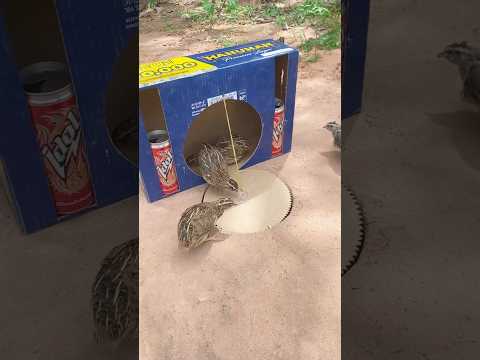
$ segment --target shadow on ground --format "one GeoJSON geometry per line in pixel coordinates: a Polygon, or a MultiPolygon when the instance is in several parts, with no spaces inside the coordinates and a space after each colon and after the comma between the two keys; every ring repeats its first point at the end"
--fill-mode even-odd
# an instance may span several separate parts
{"type": "Polygon", "coordinates": [[[480,171],[480,148],[479,144],[480,136],[480,113],[472,111],[459,111],[455,112],[432,114],[427,114],[432,121],[449,129],[451,133],[452,143],[454,147],[458,150],[459,154],[468,165],[473,168],[480,171]]]}
{"type": "Polygon", "coordinates": [[[325,157],[328,161],[328,163],[331,168],[335,173],[336,175],[341,176],[341,152],[339,151],[330,151],[326,152],[322,152],[321,155],[325,157]]]}

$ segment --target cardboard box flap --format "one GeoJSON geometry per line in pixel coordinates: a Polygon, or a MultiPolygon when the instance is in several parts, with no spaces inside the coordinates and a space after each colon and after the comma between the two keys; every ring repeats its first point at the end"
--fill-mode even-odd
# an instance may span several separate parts
{"type": "Polygon", "coordinates": [[[157,84],[204,73],[261,59],[266,57],[282,55],[296,50],[278,41],[268,39],[226,48],[189,56],[166,59],[151,63],[140,65],[139,74],[139,87],[144,88],[157,85],[157,84]]]}

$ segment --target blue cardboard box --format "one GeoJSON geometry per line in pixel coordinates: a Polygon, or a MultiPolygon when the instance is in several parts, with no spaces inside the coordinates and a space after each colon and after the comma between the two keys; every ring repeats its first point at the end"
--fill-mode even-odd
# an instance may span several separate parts
{"type": "Polygon", "coordinates": [[[138,80],[137,76],[138,60],[138,0],[106,0],[99,2],[59,0],[44,2],[28,1],[7,1],[0,4],[0,109],[0,118],[2,122],[0,141],[0,157],[7,190],[24,232],[30,233],[63,220],[58,217],[47,179],[30,113],[19,74],[21,68],[30,64],[43,61],[59,61],[67,65],[79,109],[81,126],[84,139],[95,200],[95,206],[87,210],[105,206],[138,193],[138,167],[135,160],[136,155],[129,154],[115,145],[111,136],[111,130],[129,116],[138,117],[138,80]]]}
{"type": "Polygon", "coordinates": [[[361,111],[366,52],[368,32],[370,0],[342,0],[342,88],[341,92],[342,104],[342,119],[348,118],[361,111]]]}
{"type": "Polygon", "coordinates": [[[140,175],[147,198],[151,203],[167,196],[162,190],[147,134],[154,130],[167,130],[179,189],[179,192],[204,183],[197,169],[187,162],[188,158],[198,152],[202,143],[211,143],[220,137],[229,135],[225,107],[226,106],[233,134],[241,135],[249,140],[251,150],[247,157],[239,164],[242,169],[272,158],[273,121],[276,97],[284,102],[285,123],[284,121],[283,155],[291,150],[297,75],[299,55],[297,50],[277,41],[271,40],[264,40],[190,56],[164,60],[140,66],[139,77],[140,99],[139,156],[140,175]]]}

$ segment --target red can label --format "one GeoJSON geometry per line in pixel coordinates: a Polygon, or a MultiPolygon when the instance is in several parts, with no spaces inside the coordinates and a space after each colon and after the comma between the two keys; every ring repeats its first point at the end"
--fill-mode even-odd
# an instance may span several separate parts
{"type": "Polygon", "coordinates": [[[178,192],[179,188],[174,164],[173,157],[171,149],[171,145],[167,143],[166,145],[156,145],[152,146],[152,152],[154,159],[162,190],[164,194],[169,195],[178,192]]]}
{"type": "Polygon", "coordinates": [[[280,109],[275,111],[273,121],[273,127],[272,150],[272,156],[276,156],[283,153],[283,148],[284,126],[284,110],[280,109]]]}
{"type": "Polygon", "coordinates": [[[79,118],[74,97],[72,96],[66,100],[50,105],[39,106],[35,105],[30,106],[33,120],[37,135],[37,140],[39,144],[50,187],[53,194],[56,209],[59,216],[71,214],[92,206],[95,202],[88,166],[79,118]]]}

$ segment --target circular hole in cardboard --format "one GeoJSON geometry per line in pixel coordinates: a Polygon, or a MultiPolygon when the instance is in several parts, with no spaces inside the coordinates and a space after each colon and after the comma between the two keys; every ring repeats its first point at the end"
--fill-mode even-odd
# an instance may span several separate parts
{"type": "MultiPolygon", "coordinates": [[[[189,128],[184,143],[183,154],[189,168],[198,175],[200,174],[197,164],[191,161],[192,157],[199,153],[202,144],[206,143],[214,145],[221,138],[230,138],[224,102],[222,101],[208,107],[197,116],[193,120],[189,128]]],[[[262,124],[260,116],[253,107],[244,101],[234,100],[226,100],[227,108],[232,134],[239,136],[247,140],[249,145],[249,149],[243,157],[238,162],[239,167],[243,166],[254,154],[260,141],[262,130],[262,124]]]]}
{"type": "MultiPolygon", "coordinates": [[[[246,194],[246,198],[231,198],[237,205],[226,210],[216,223],[221,232],[227,234],[251,234],[266,231],[279,224],[290,215],[293,205],[293,196],[288,186],[276,175],[268,171],[249,168],[230,174],[238,183],[240,187],[246,194]]],[[[204,195],[203,202],[209,202],[214,201],[222,197],[232,196],[231,194],[227,194],[220,190],[212,187],[208,187],[204,195]]]]}
{"type": "Polygon", "coordinates": [[[138,66],[138,40],[134,36],[121,52],[116,62],[113,67],[111,79],[108,84],[105,96],[105,119],[111,142],[121,155],[134,165],[138,166],[138,74],[137,70],[138,66]]]}

